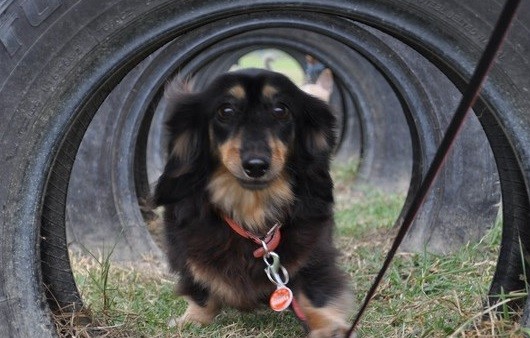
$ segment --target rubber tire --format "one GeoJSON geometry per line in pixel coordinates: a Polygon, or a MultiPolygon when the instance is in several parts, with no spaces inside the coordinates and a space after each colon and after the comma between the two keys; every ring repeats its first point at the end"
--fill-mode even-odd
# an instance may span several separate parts
{"type": "MultiPolygon", "coordinates": [[[[337,156],[345,158],[363,150],[354,186],[405,193],[410,179],[412,162],[414,164],[413,177],[407,200],[408,204],[438,145],[460,93],[442,73],[409,47],[381,33],[367,32],[365,27],[355,27],[348,22],[344,29],[354,45],[370,56],[370,62],[345,45],[322,35],[293,28],[288,29],[289,36],[280,29],[255,30],[228,38],[205,50],[179,71],[185,74],[194,74],[194,85],[199,88],[210,79],[230,66],[216,68],[217,63],[223,65],[226,51],[269,45],[298,49],[327,62],[345,93],[343,102],[350,105],[344,118],[346,125],[337,156]],[[385,76],[371,63],[386,65],[385,76]],[[400,100],[409,104],[406,115],[400,108],[400,100]],[[214,64],[202,65],[210,57],[214,64]],[[401,94],[399,99],[394,95],[393,88],[401,94]],[[414,136],[413,148],[410,144],[411,134],[414,136]],[[387,78],[393,79],[392,86],[387,82],[387,78]]],[[[403,247],[410,251],[422,251],[426,248],[430,251],[447,253],[469,242],[479,240],[496,218],[500,199],[497,174],[489,144],[477,118],[472,116],[468,122],[424,207],[403,247]],[[455,202],[462,206],[453,210],[455,202]]],[[[164,120],[163,109],[157,109],[149,138],[154,146],[148,151],[151,182],[159,176],[163,156],[161,142],[163,134],[160,129],[164,120]]],[[[178,59],[184,38],[166,46],[163,54],[170,54],[174,59],[156,57],[150,60],[160,68],[171,67],[183,61],[178,59]]],[[[156,90],[149,82],[142,86],[134,90],[141,93],[156,90]]],[[[340,30],[337,22],[327,21],[323,26],[335,24],[340,30]]]]}
{"type": "MultiPolygon", "coordinates": [[[[61,284],[66,293],[58,295],[64,303],[80,303],[70,272],[64,232],[64,199],[72,163],[84,133],[92,117],[106,96],[137,63],[166,42],[201,23],[248,11],[300,9],[296,1],[276,3],[257,1],[212,2],[208,1],[108,1],[62,2],[58,0],[4,1],[0,6],[0,78],[1,126],[0,201],[2,216],[0,226],[0,335],[7,337],[48,337],[56,334],[44,290],[44,277],[54,276],[50,282],[61,284]],[[40,230],[45,223],[47,233],[40,230]]],[[[519,236],[526,249],[530,244],[529,222],[530,138],[528,131],[530,104],[527,98],[530,81],[528,24],[520,20],[514,23],[500,62],[493,70],[475,111],[481,112],[480,119],[492,147],[499,171],[503,196],[504,230],[500,256],[491,292],[501,287],[508,291],[522,285],[518,278],[522,270],[519,249],[519,236]]],[[[349,1],[305,1],[304,8],[346,16],[375,26],[409,43],[437,65],[461,88],[472,71],[500,9],[499,4],[477,0],[462,3],[454,2],[372,0],[353,4],[349,1]]],[[[530,4],[524,1],[520,13],[529,13],[530,4]]]]}

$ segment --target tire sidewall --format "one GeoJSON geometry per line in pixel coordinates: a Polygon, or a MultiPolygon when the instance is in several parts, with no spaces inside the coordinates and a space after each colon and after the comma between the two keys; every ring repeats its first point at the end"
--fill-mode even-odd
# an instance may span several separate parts
{"type": "MultiPolygon", "coordinates": [[[[3,48],[0,53],[1,105],[0,148],[5,161],[0,162],[0,203],[3,209],[0,232],[1,244],[0,300],[5,304],[0,306],[0,318],[5,324],[0,324],[0,332],[6,336],[53,336],[54,329],[46,308],[40,274],[39,243],[40,215],[48,176],[58,150],[64,143],[64,136],[74,122],[82,119],[88,122],[99,104],[126,73],[144,57],[176,35],[197,23],[244,12],[250,1],[221,2],[195,1],[182,1],[177,4],[170,1],[102,1],[97,4],[87,1],[74,4],[57,0],[29,1],[4,3],[4,11],[0,17],[3,48]]],[[[493,4],[474,1],[463,5],[449,0],[442,4],[432,1],[394,1],[382,0],[352,5],[347,1],[330,1],[323,5],[315,0],[306,2],[307,9],[313,6],[332,13],[343,13],[348,8],[347,14],[358,20],[378,25],[384,30],[410,42],[436,61],[453,65],[460,76],[469,78],[491,29],[492,22],[501,10],[493,4]]],[[[493,69],[483,95],[487,102],[497,112],[495,117],[507,136],[517,156],[521,172],[525,174],[526,183],[530,181],[530,138],[527,129],[530,124],[529,104],[524,90],[530,88],[528,50],[530,37],[516,34],[513,42],[509,39],[497,66],[493,69]]],[[[253,1],[252,5],[255,10],[276,7],[279,11],[297,3],[271,4],[266,1],[253,1]]],[[[520,19],[511,30],[518,32],[525,29],[520,19]]]]}

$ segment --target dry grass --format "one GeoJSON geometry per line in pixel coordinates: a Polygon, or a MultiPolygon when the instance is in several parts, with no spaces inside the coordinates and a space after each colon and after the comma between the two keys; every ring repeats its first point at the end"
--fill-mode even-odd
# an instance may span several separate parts
{"type": "MultiPolygon", "coordinates": [[[[484,309],[483,305],[496,264],[497,233],[499,228],[492,230],[480,243],[468,245],[452,255],[441,256],[425,253],[421,254],[399,253],[386,276],[361,323],[359,333],[360,337],[523,337],[523,331],[517,323],[520,313],[512,313],[504,306],[510,299],[527,296],[522,292],[508,295],[496,306],[484,309]]],[[[362,240],[349,239],[345,248],[348,252],[346,256],[344,265],[349,269],[357,291],[362,293],[358,296],[359,303],[375,275],[390,243],[392,236],[386,236],[384,230],[373,232],[362,240]]]]}
{"type": "MultiPolygon", "coordinates": [[[[502,226],[499,222],[479,243],[469,244],[452,254],[445,256],[423,253],[399,253],[394,261],[360,325],[359,337],[522,337],[524,330],[516,323],[521,313],[513,313],[504,305],[510,298],[525,297],[523,292],[506,295],[498,306],[484,309],[483,305],[495,269],[502,226]]],[[[149,261],[131,265],[111,263],[110,255],[72,255],[72,264],[77,284],[87,307],[78,317],[67,313],[57,316],[58,331],[65,337],[303,337],[303,332],[295,317],[289,312],[278,314],[266,309],[253,313],[242,313],[229,309],[224,310],[210,327],[201,327],[190,325],[181,329],[171,325],[173,319],[184,313],[186,303],[173,295],[174,278],[157,262],[149,261]]],[[[338,226],[337,243],[342,253],[341,264],[350,275],[358,303],[362,300],[381,264],[394,236],[391,227],[402,206],[403,196],[382,193],[371,189],[351,188],[354,163],[334,168],[337,196],[336,218],[338,226]]]]}
{"type": "MultiPolygon", "coordinates": [[[[359,337],[521,337],[523,332],[516,322],[520,314],[510,312],[502,306],[484,310],[483,305],[495,267],[500,234],[500,224],[479,243],[470,244],[451,255],[441,256],[425,253],[414,254],[402,253],[398,254],[360,325],[359,337]]],[[[294,316],[289,313],[276,314],[266,310],[242,314],[234,310],[227,309],[218,317],[213,325],[208,327],[189,326],[181,329],[169,325],[172,319],[182,314],[186,303],[172,294],[174,276],[168,275],[155,264],[150,270],[144,265],[140,267],[111,264],[107,257],[74,256],[72,260],[78,286],[92,316],[93,322],[88,325],[78,318],[68,316],[61,318],[61,331],[65,336],[88,337],[98,336],[115,337],[302,337],[303,332],[294,316]]],[[[356,194],[360,197],[337,211],[337,215],[345,214],[337,242],[343,254],[341,263],[351,276],[359,304],[379,268],[395,232],[388,227],[393,221],[389,215],[399,212],[401,200],[399,196],[393,197],[373,192],[356,194]],[[347,215],[356,212],[354,224],[347,223],[347,215]],[[362,230],[351,230],[348,226],[355,228],[355,224],[363,224],[362,230]]],[[[509,297],[524,297],[523,292],[509,297]]]]}

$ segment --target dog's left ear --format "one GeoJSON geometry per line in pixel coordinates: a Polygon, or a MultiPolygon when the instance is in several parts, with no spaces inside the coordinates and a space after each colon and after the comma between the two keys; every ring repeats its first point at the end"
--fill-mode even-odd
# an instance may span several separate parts
{"type": "Polygon", "coordinates": [[[302,122],[296,127],[300,130],[297,131],[299,145],[305,154],[314,159],[328,159],[335,147],[336,143],[336,120],[335,116],[328,105],[321,100],[304,93],[303,103],[302,122]]]}

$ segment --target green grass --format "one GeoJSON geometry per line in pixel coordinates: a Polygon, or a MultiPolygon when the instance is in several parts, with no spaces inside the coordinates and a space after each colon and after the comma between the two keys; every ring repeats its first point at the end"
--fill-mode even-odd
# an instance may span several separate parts
{"type": "Polygon", "coordinates": [[[273,50],[262,50],[249,53],[242,57],[239,61],[239,66],[243,68],[264,68],[264,64],[265,56],[269,55],[274,57],[274,60],[271,64],[271,70],[282,73],[290,78],[295,84],[300,85],[303,83],[304,73],[299,63],[294,59],[284,52],[271,49],[273,50]]]}
{"type": "MultiPolygon", "coordinates": [[[[108,337],[164,337],[168,336],[185,337],[293,337],[302,335],[302,330],[292,313],[276,313],[265,309],[250,313],[241,313],[232,309],[224,309],[212,325],[205,327],[190,325],[180,328],[171,324],[172,320],[183,314],[186,308],[186,302],[174,295],[174,281],[157,268],[148,269],[141,267],[113,265],[108,275],[106,271],[106,259],[80,255],[74,255],[71,260],[75,270],[76,282],[94,322],[88,327],[76,328],[76,334],[81,337],[88,337],[96,334],[108,337]],[[101,288],[104,279],[105,289],[101,288]]],[[[74,332],[71,328],[63,332],[74,332]]]]}
{"type": "MultiPolygon", "coordinates": [[[[442,256],[427,253],[415,254],[398,254],[386,276],[385,280],[378,291],[361,323],[360,336],[367,337],[446,337],[462,331],[457,337],[486,336],[485,329],[491,331],[491,323],[495,323],[493,330],[496,336],[512,337],[520,333],[516,324],[512,323],[511,313],[503,313],[492,321],[481,323],[482,303],[487,294],[490,281],[495,268],[495,258],[497,253],[499,225],[484,237],[481,242],[467,245],[451,255],[442,256]]],[[[371,245],[367,242],[366,246],[359,247],[345,265],[350,272],[357,290],[367,290],[383,259],[387,245],[371,245]]],[[[360,303],[363,297],[358,297],[360,303]]],[[[387,239],[380,239],[382,243],[387,239]]]]}
{"type": "Polygon", "coordinates": [[[367,188],[365,188],[356,192],[355,201],[336,209],[335,216],[335,221],[337,225],[339,236],[360,237],[367,232],[383,228],[388,228],[393,225],[403,205],[403,198],[398,195],[385,193],[367,188]]]}
{"type": "MultiPolygon", "coordinates": [[[[507,307],[500,306],[498,312],[484,311],[483,304],[495,269],[498,248],[500,244],[501,224],[499,223],[479,242],[466,245],[452,254],[444,256],[426,253],[398,253],[384,280],[360,324],[358,337],[520,337],[523,331],[517,324],[518,314],[511,313],[507,307]]],[[[101,336],[114,337],[300,337],[304,334],[292,313],[274,313],[268,309],[252,313],[242,313],[226,308],[210,326],[202,327],[190,325],[180,329],[168,324],[185,311],[185,301],[175,296],[173,290],[175,278],[156,266],[125,266],[110,262],[109,257],[74,255],[72,260],[77,284],[94,322],[87,327],[63,328],[63,332],[76,331],[77,337],[101,336]]],[[[350,276],[357,303],[360,304],[383,260],[395,233],[391,227],[401,208],[403,196],[376,191],[367,187],[350,189],[355,173],[355,162],[334,166],[337,195],[336,221],[338,226],[337,244],[343,254],[340,263],[350,276]]],[[[526,292],[504,295],[506,299],[525,296],[526,292]]]]}
{"type": "MultiPolygon", "coordinates": [[[[105,277],[105,264],[100,264],[101,260],[90,256],[74,255],[72,259],[72,265],[77,268],[75,272],[76,283],[85,303],[88,307],[94,321],[92,327],[96,327],[99,335],[112,336],[120,335],[130,337],[144,336],[148,337],[163,336],[170,332],[167,323],[172,316],[185,310],[186,302],[174,296],[173,281],[170,280],[155,267],[147,269],[134,266],[122,266],[118,264],[113,264],[109,274],[105,277]],[[102,278],[107,280],[106,287],[102,290],[102,278]]],[[[90,327],[85,330],[91,336],[90,327]]]]}

